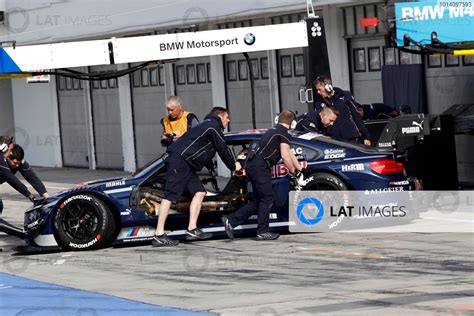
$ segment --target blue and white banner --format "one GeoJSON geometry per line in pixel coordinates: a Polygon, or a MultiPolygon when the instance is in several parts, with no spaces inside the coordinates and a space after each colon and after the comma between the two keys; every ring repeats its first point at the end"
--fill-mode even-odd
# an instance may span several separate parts
{"type": "Polygon", "coordinates": [[[431,33],[436,32],[439,40],[446,43],[474,41],[474,0],[461,0],[453,1],[430,0],[421,2],[395,3],[396,23],[397,45],[403,47],[403,38],[406,33],[413,39],[424,44],[431,44],[431,33]]]}
{"type": "Polygon", "coordinates": [[[306,22],[302,22],[205,31],[120,38],[113,38],[106,40],[84,41],[39,45],[21,46],[0,48],[0,73],[34,72],[38,70],[68,68],[86,66],[106,65],[112,63],[111,58],[113,54],[113,63],[126,63],[185,58],[247,52],[283,49],[308,46],[306,22]],[[113,52],[109,48],[113,46],[113,52]]]}

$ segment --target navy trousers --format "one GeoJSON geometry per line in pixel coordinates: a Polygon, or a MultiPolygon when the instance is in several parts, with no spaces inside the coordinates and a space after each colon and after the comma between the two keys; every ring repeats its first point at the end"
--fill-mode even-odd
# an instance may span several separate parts
{"type": "Polygon", "coordinates": [[[271,177],[270,168],[260,155],[256,155],[252,160],[247,163],[246,170],[247,174],[251,181],[256,200],[247,204],[228,216],[228,219],[232,227],[236,227],[246,221],[251,216],[257,213],[258,221],[257,234],[269,232],[269,217],[273,202],[272,178],[271,177]]]}

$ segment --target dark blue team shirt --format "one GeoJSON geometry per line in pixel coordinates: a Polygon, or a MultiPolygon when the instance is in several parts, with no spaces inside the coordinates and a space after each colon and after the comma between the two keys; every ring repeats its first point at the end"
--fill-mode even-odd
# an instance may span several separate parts
{"type": "Polygon", "coordinates": [[[271,165],[276,165],[281,158],[280,144],[283,143],[290,145],[291,136],[289,133],[287,128],[280,124],[277,124],[276,126],[269,130],[263,135],[259,141],[259,147],[258,154],[264,159],[271,165]]]}
{"type": "Polygon", "coordinates": [[[0,160],[0,184],[6,182],[10,185],[16,190],[27,198],[30,194],[30,192],[27,188],[14,174],[19,171],[22,175],[33,187],[40,195],[42,195],[47,192],[46,188],[40,179],[39,179],[26,161],[23,161],[20,166],[16,169],[10,168],[5,158],[1,157],[0,160]]]}

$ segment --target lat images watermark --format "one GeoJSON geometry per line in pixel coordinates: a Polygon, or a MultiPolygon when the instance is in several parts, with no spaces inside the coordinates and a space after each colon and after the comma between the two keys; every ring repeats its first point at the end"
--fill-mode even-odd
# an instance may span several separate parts
{"type": "Polygon", "coordinates": [[[289,218],[291,223],[290,232],[326,232],[337,231],[358,232],[362,231],[375,232],[444,232],[469,233],[473,232],[474,222],[472,211],[474,204],[474,191],[406,191],[390,188],[361,191],[294,191],[290,192],[289,218]]]}
{"type": "Polygon", "coordinates": [[[110,26],[112,22],[111,16],[106,14],[75,15],[73,14],[68,15],[60,14],[45,14],[37,13],[33,10],[28,10],[21,7],[11,7],[6,14],[6,26],[10,33],[19,34],[29,30],[43,29],[61,27],[78,27],[91,26],[95,27],[110,26]]]}
{"type": "MultiPolygon", "coordinates": [[[[80,133],[63,133],[62,135],[40,134],[31,134],[25,129],[21,127],[17,127],[6,130],[8,131],[0,134],[6,136],[14,137],[14,143],[18,144],[25,150],[30,147],[44,147],[51,149],[55,147],[62,146],[66,149],[73,148],[77,149],[78,148],[86,149],[90,145],[89,142],[88,137],[85,133],[81,135],[80,133]]],[[[106,136],[97,136],[95,139],[96,143],[105,144],[111,144],[114,140],[106,136]]]]}
{"type": "Polygon", "coordinates": [[[195,21],[199,21],[199,23],[203,23],[205,24],[210,22],[209,16],[207,12],[207,11],[202,8],[197,6],[193,6],[186,10],[183,15],[182,22],[183,25],[186,26],[186,24],[192,23],[195,21]]]}
{"type": "Polygon", "coordinates": [[[183,254],[182,261],[184,269],[189,272],[200,271],[198,272],[217,269],[231,269],[242,268],[248,266],[264,266],[281,264],[285,262],[285,258],[277,257],[266,257],[261,255],[249,254],[239,254],[217,253],[202,249],[200,250],[195,250],[187,251],[183,254]]]}
{"type": "Polygon", "coordinates": [[[100,256],[97,257],[93,256],[86,256],[82,254],[79,256],[74,256],[71,254],[63,254],[61,255],[45,255],[32,257],[30,256],[22,256],[18,255],[10,256],[5,255],[1,256],[0,267],[0,271],[4,270],[5,271],[12,274],[18,274],[27,271],[29,267],[49,266],[62,267],[66,266],[79,267],[79,266],[86,267],[94,267],[99,268],[105,265],[112,265],[113,263],[111,259],[105,256],[104,257],[100,256]]]}

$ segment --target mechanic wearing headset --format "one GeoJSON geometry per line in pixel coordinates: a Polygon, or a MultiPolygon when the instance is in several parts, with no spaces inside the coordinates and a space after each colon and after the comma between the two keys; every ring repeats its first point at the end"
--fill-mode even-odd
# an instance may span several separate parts
{"type": "Polygon", "coordinates": [[[190,129],[198,124],[199,122],[195,114],[188,112],[183,110],[182,101],[180,97],[176,96],[170,96],[167,101],[166,104],[168,115],[162,118],[160,122],[163,128],[163,131],[161,140],[161,144],[166,147],[170,145],[190,129]]]}
{"type": "Polygon", "coordinates": [[[337,139],[359,142],[369,146],[371,145],[369,132],[363,122],[361,116],[358,112],[354,98],[350,92],[333,86],[329,76],[318,76],[313,82],[318,96],[315,97],[314,106],[316,110],[319,110],[326,106],[333,107],[338,110],[339,114],[338,117],[333,126],[329,127],[327,131],[327,135],[337,139]]]}
{"type": "Polygon", "coordinates": [[[294,130],[305,132],[316,132],[325,135],[327,134],[327,128],[334,125],[334,123],[337,119],[338,115],[338,110],[333,107],[323,107],[321,111],[315,110],[311,111],[303,115],[297,120],[297,124],[294,130]]]}
{"type": "Polygon", "coordinates": [[[203,240],[212,237],[212,234],[204,232],[197,227],[197,221],[203,200],[206,194],[206,191],[199,178],[196,172],[201,170],[205,164],[211,161],[217,150],[217,152],[225,164],[231,171],[239,171],[241,167],[240,163],[235,161],[233,155],[225,142],[223,135],[223,130],[227,127],[230,120],[227,109],[220,107],[214,107],[209,114],[205,117],[204,121],[191,129],[171,145],[167,149],[168,156],[165,161],[166,173],[165,193],[160,206],[157,227],[152,243],[153,247],[173,246],[177,245],[179,241],[171,239],[164,233],[165,222],[172,202],[180,199],[185,189],[193,196],[190,207],[190,214],[188,228],[186,232],[186,240],[203,240]]]}
{"type": "Polygon", "coordinates": [[[280,235],[269,231],[269,217],[273,202],[272,176],[270,170],[282,158],[284,163],[291,173],[300,178],[301,171],[301,167],[297,159],[291,150],[290,145],[291,136],[288,131],[290,127],[294,128],[296,124],[294,112],[284,111],[278,116],[278,124],[263,135],[256,146],[251,146],[248,155],[246,167],[246,172],[252,184],[254,194],[256,195],[256,201],[247,204],[228,216],[223,216],[222,218],[227,236],[233,240],[233,229],[241,224],[258,211],[257,240],[276,240],[280,235]]]}

